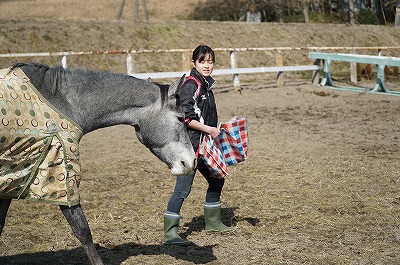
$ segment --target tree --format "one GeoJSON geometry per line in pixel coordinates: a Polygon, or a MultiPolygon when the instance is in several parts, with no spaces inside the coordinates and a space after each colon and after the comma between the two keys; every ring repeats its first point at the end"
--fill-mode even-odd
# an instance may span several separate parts
{"type": "Polygon", "coordinates": [[[122,0],[120,8],[118,13],[117,18],[119,20],[121,19],[122,15],[126,0],[122,0]]]}
{"type": "MultiPolygon", "coordinates": [[[[139,0],[135,0],[135,15],[134,19],[135,21],[139,20],[139,0]]],[[[127,0],[122,0],[120,8],[118,13],[117,18],[119,21],[122,17],[123,11],[126,1],[127,0]]],[[[144,10],[145,21],[147,22],[148,20],[147,9],[146,0],[142,0],[142,2],[144,10]]]]}
{"type": "MultiPolygon", "coordinates": [[[[134,20],[136,21],[139,20],[139,0],[136,0],[135,7],[135,16],[134,20]]],[[[145,21],[147,22],[148,21],[147,10],[146,0],[142,0],[142,1],[144,12],[145,21]]]]}
{"type": "Polygon", "coordinates": [[[354,4],[354,0],[349,0],[349,21],[351,25],[354,25],[355,23],[355,19],[354,4]]]}
{"type": "Polygon", "coordinates": [[[310,0],[302,0],[303,6],[303,12],[305,23],[309,23],[309,12],[308,14],[309,8],[310,0]]]}

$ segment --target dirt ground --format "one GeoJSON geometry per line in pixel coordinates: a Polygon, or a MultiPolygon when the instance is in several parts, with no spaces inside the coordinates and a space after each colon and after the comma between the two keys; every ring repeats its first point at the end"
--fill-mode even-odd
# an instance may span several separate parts
{"type": "MultiPolygon", "coordinates": [[[[82,204],[91,227],[94,239],[105,263],[113,265],[122,264],[400,264],[400,177],[399,147],[400,97],[356,92],[340,91],[314,86],[306,81],[293,82],[284,87],[278,87],[270,81],[258,85],[244,86],[241,94],[236,93],[229,87],[215,89],[221,122],[235,115],[248,116],[250,140],[248,161],[230,168],[222,196],[224,222],[235,227],[234,232],[229,234],[205,234],[202,205],[206,188],[206,181],[197,174],[190,196],[183,205],[181,235],[194,243],[190,247],[162,246],[163,225],[162,216],[175,181],[167,168],[136,140],[133,129],[127,126],[117,126],[92,132],[81,140],[81,158],[83,170],[83,180],[81,186],[82,204]]],[[[14,201],[11,205],[6,226],[0,239],[0,264],[50,264],[54,265],[87,264],[83,251],[57,207],[52,205],[14,201]]]]}

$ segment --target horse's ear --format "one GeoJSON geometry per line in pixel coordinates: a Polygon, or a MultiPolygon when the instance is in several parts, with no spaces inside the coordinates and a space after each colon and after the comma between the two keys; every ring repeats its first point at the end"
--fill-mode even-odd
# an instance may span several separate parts
{"type": "Polygon", "coordinates": [[[185,80],[186,74],[183,74],[181,78],[180,79],[173,82],[169,87],[169,91],[168,95],[171,95],[177,93],[185,80]]]}

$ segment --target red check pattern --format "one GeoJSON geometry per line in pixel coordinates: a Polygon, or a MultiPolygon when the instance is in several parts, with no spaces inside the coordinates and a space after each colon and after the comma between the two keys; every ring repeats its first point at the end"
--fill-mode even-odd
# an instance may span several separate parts
{"type": "Polygon", "coordinates": [[[226,164],[228,166],[239,163],[246,160],[248,152],[248,130],[247,121],[246,117],[235,117],[221,125],[221,132],[219,136],[215,139],[215,144],[222,153],[226,164]]]}
{"type": "Polygon", "coordinates": [[[207,135],[203,140],[202,147],[202,152],[203,150],[202,156],[206,165],[208,167],[212,177],[219,178],[223,178],[228,175],[228,171],[227,166],[224,160],[224,158],[221,152],[218,148],[214,143],[214,141],[211,136],[207,135]]]}
{"type": "Polygon", "coordinates": [[[213,177],[222,178],[228,175],[228,166],[236,164],[246,160],[248,151],[248,129],[246,117],[235,117],[221,125],[221,134],[215,139],[208,135],[205,136],[199,148],[200,154],[208,167],[213,177]]]}

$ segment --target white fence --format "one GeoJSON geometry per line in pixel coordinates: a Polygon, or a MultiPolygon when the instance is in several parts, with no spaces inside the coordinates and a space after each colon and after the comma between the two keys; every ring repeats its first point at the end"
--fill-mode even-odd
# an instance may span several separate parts
{"type": "MultiPolygon", "coordinates": [[[[218,69],[214,70],[213,75],[233,75],[233,85],[236,90],[240,90],[240,85],[239,74],[275,72],[278,85],[284,85],[283,72],[292,71],[314,71],[313,79],[314,81],[320,69],[320,65],[313,65],[312,62],[308,65],[284,66],[282,53],[286,51],[349,51],[353,53],[358,53],[361,51],[375,51],[379,56],[382,51],[395,50],[400,52],[400,46],[396,46],[388,47],[385,46],[381,47],[281,47],[247,48],[214,48],[214,52],[229,52],[230,65],[230,69],[218,69]],[[276,66],[272,67],[262,67],[236,68],[237,62],[236,57],[240,52],[262,51],[274,53],[276,58],[276,66]]],[[[140,78],[174,78],[179,77],[183,74],[189,72],[191,67],[191,49],[160,49],[156,50],[128,50],[106,51],[81,51],[29,53],[8,53],[0,54],[0,58],[36,57],[62,56],[62,65],[67,68],[67,56],[93,55],[122,55],[126,54],[126,70],[127,74],[140,78]],[[135,61],[133,55],[140,54],[147,54],[150,53],[181,53],[182,57],[182,71],[178,72],[163,72],[135,73],[135,61]]]]}

